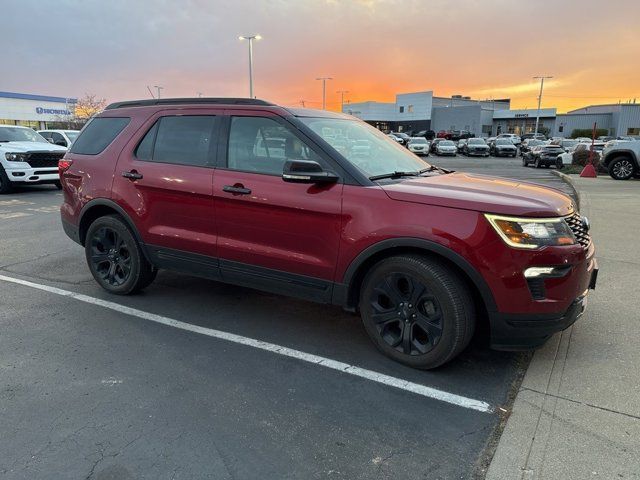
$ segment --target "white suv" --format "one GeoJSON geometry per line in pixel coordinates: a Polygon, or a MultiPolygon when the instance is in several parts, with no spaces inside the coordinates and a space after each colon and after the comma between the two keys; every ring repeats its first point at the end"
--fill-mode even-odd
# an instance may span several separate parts
{"type": "Polygon", "coordinates": [[[53,144],[69,148],[78,136],[80,132],[79,130],[39,130],[38,132],[48,141],[53,144]]]}
{"type": "Polygon", "coordinates": [[[497,138],[502,139],[507,139],[511,140],[512,143],[517,146],[521,144],[521,137],[515,134],[511,134],[507,133],[508,134],[501,134],[497,136],[497,138]]]}
{"type": "Polygon", "coordinates": [[[45,138],[30,128],[10,125],[0,125],[0,194],[9,193],[14,185],[39,184],[47,183],[54,184],[59,188],[58,162],[64,155],[67,149],[63,147],[49,143],[45,138]]]}

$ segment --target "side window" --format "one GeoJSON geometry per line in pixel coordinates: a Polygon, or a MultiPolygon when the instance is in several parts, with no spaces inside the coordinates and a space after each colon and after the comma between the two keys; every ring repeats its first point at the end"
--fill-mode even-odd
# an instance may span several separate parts
{"type": "Polygon", "coordinates": [[[153,147],[159,122],[156,122],[152,127],[147,133],[136,149],[135,154],[136,158],[142,160],[151,161],[153,152],[153,147]]]}
{"type": "Polygon", "coordinates": [[[52,137],[52,132],[48,132],[46,131],[44,132],[40,132],[40,136],[41,135],[46,139],[51,139],[52,137]]]}
{"type": "Polygon", "coordinates": [[[131,118],[117,117],[98,117],[92,119],[83,129],[77,140],[73,144],[70,153],[89,155],[96,155],[102,152],[118,135],[126,126],[129,122],[131,118]]]}
{"type": "Polygon", "coordinates": [[[291,159],[304,160],[313,160],[322,164],[320,157],[307,145],[303,142],[288,128],[269,118],[263,117],[232,117],[229,136],[227,168],[235,170],[274,175],[281,175],[286,161],[291,159]]]}
{"type": "Polygon", "coordinates": [[[160,119],[157,130],[151,161],[163,163],[197,166],[207,166],[213,140],[215,120],[215,116],[168,116],[160,119]]]}
{"type": "Polygon", "coordinates": [[[54,144],[63,146],[67,146],[66,143],[67,143],[63,136],[57,132],[53,132],[50,134],[54,144]]]}

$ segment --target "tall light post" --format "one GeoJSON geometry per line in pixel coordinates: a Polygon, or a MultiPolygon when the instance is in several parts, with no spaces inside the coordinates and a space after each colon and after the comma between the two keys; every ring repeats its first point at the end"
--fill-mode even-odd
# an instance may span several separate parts
{"type": "Polygon", "coordinates": [[[262,37],[258,34],[253,35],[239,36],[239,40],[247,40],[249,47],[249,97],[254,99],[253,86],[253,40],[260,40],[262,37]]]}
{"type": "Polygon", "coordinates": [[[160,99],[161,97],[161,90],[165,88],[162,86],[155,85],[154,88],[156,88],[157,92],[157,99],[160,99]]]}
{"type": "Polygon", "coordinates": [[[326,111],[326,81],[328,80],[332,80],[332,77],[319,77],[315,79],[317,80],[321,80],[322,82],[322,109],[326,111]]]}
{"type": "Polygon", "coordinates": [[[551,76],[537,76],[532,78],[536,79],[540,79],[540,90],[538,98],[537,114],[536,117],[535,130],[534,135],[537,135],[538,132],[541,103],[542,96],[544,84],[544,80],[554,78],[551,76]]]}
{"type": "Polygon", "coordinates": [[[341,95],[341,113],[343,113],[344,107],[344,95],[349,93],[349,91],[345,90],[340,90],[335,93],[337,93],[341,95]]]}

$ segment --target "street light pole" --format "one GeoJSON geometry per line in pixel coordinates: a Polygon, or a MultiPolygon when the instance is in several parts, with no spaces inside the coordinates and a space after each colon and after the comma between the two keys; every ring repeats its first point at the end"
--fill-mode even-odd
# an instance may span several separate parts
{"type": "Polygon", "coordinates": [[[156,85],[153,87],[156,88],[157,92],[157,99],[160,99],[161,97],[161,90],[165,88],[164,87],[156,85]]]}
{"type": "Polygon", "coordinates": [[[317,80],[321,80],[322,82],[322,109],[326,111],[326,81],[328,80],[332,80],[332,77],[319,77],[315,79],[317,80]]]}
{"type": "Polygon", "coordinates": [[[554,78],[551,76],[537,76],[532,78],[536,79],[540,79],[540,92],[538,98],[538,103],[536,119],[534,137],[537,135],[539,126],[539,121],[541,105],[542,94],[543,92],[544,80],[554,78]]]}
{"type": "Polygon", "coordinates": [[[254,99],[253,86],[253,40],[260,40],[262,37],[258,34],[254,35],[240,36],[238,40],[247,40],[249,43],[249,97],[254,99]]]}
{"type": "Polygon", "coordinates": [[[340,90],[335,93],[337,93],[341,95],[341,113],[343,113],[344,107],[344,95],[349,93],[349,91],[345,90],[340,90]]]}

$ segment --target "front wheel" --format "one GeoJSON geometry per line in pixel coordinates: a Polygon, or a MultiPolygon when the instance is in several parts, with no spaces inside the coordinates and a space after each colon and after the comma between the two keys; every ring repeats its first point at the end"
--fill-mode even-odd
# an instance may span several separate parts
{"type": "Polygon", "coordinates": [[[631,160],[627,157],[618,157],[611,161],[608,167],[608,171],[610,175],[613,179],[620,180],[626,180],[632,177],[634,173],[634,166],[631,160]]]}
{"type": "Polygon", "coordinates": [[[55,180],[54,185],[58,190],[62,190],[62,185],[60,181],[56,181],[55,180]]]}
{"type": "Polygon", "coordinates": [[[528,166],[528,162],[526,158],[524,157],[522,157],[522,163],[523,167],[527,167],[528,166]]]}
{"type": "Polygon", "coordinates": [[[146,259],[138,243],[129,229],[121,218],[116,215],[107,215],[99,218],[92,223],[88,230],[85,243],[85,255],[90,270],[94,278],[100,286],[111,293],[124,295],[134,293],[148,286],[155,278],[157,271],[146,259]]]}
{"type": "Polygon", "coordinates": [[[541,168],[541,163],[539,158],[536,158],[534,162],[535,169],[536,168],[541,168]]]}
{"type": "Polygon", "coordinates": [[[559,170],[563,169],[564,165],[562,159],[557,159],[556,162],[556,168],[559,170]]]}
{"type": "Polygon", "coordinates": [[[12,192],[13,188],[11,183],[2,166],[0,164],[0,194],[7,194],[12,192]]]}
{"type": "Polygon", "coordinates": [[[440,261],[417,255],[389,257],[376,265],[365,277],[360,295],[360,311],[365,329],[375,345],[382,353],[403,364],[420,369],[433,369],[449,361],[459,354],[468,344],[475,329],[475,314],[473,301],[466,285],[455,271],[440,261]]]}

